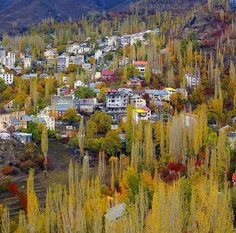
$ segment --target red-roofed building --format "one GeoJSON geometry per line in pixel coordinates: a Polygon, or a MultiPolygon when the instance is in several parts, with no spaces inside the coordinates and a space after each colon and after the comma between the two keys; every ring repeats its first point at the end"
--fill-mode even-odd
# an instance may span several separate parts
{"type": "Polygon", "coordinates": [[[146,61],[134,61],[133,63],[136,69],[138,69],[141,75],[144,75],[146,66],[148,65],[148,62],[146,61]]]}
{"type": "Polygon", "coordinates": [[[102,74],[102,79],[105,81],[111,81],[115,79],[115,73],[113,71],[109,70],[106,70],[102,71],[102,72],[101,76],[102,74]]]}

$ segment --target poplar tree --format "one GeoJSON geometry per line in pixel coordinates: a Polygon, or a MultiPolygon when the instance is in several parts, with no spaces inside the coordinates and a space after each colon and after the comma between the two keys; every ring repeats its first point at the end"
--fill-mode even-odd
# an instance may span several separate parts
{"type": "Polygon", "coordinates": [[[45,169],[47,165],[47,160],[48,144],[48,136],[47,129],[45,125],[43,125],[41,137],[41,147],[44,157],[45,169]]]}
{"type": "Polygon", "coordinates": [[[148,64],[145,68],[145,72],[144,77],[145,81],[147,84],[148,86],[150,83],[151,75],[150,74],[148,64]]]}
{"type": "Polygon", "coordinates": [[[10,233],[10,221],[9,210],[6,208],[4,208],[1,219],[1,223],[2,233],[10,233]]]}
{"type": "Polygon", "coordinates": [[[77,136],[78,140],[78,142],[80,150],[80,154],[83,158],[84,154],[84,150],[85,136],[85,130],[84,123],[84,119],[85,118],[81,117],[80,122],[80,124],[77,136]]]}

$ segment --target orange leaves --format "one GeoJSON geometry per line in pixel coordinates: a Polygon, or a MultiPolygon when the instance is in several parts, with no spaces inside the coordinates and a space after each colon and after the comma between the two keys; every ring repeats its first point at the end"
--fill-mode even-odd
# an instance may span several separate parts
{"type": "Polygon", "coordinates": [[[14,171],[15,170],[11,167],[7,165],[5,166],[4,166],[2,171],[3,175],[12,175],[14,171]]]}

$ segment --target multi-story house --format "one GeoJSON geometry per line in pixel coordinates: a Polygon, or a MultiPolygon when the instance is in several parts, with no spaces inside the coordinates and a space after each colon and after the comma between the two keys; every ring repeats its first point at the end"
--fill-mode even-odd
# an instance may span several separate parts
{"type": "Polygon", "coordinates": [[[47,129],[51,130],[55,130],[55,117],[51,117],[50,115],[44,114],[42,111],[41,113],[37,115],[37,119],[45,124],[47,129]]]}
{"type": "MultiPolygon", "coordinates": [[[[16,125],[14,126],[18,126],[18,125],[21,115],[24,115],[25,113],[25,111],[17,111],[15,112],[8,113],[2,114],[0,114],[0,131],[6,131],[6,128],[11,125],[14,124],[16,125]]],[[[19,126],[21,126],[20,124],[19,126]]]]}
{"type": "Polygon", "coordinates": [[[7,56],[1,58],[1,63],[6,66],[10,68],[14,67],[16,60],[16,54],[11,52],[8,52],[7,56]]]}
{"type": "Polygon", "coordinates": [[[126,93],[122,91],[112,90],[108,90],[106,94],[106,108],[107,112],[125,112],[128,104],[129,99],[129,95],[126,93]]]}
{"type": "Polygon", "coordinates": [[[67,53],[72,53],[76,55],[77,54],[81,52],[81,48],[80,45],[76,44],[78,43],[74,43],[70,45],[66,50],[67,53]]]}
{"type": "Polygon", "coordinates": [[[74,63],[72,64],[81,65],[85,63],[85,61],[84,56],[85,55],[80,54],[76,55],[74,59],[74,63]]]}
{"type": "Polygon", "coordinates": [[[95,109],[96,102],[96,98],[89,98],[85,99],[79,99],[79,111],[82,113],[93,113],[95,109]]]}
{"type": "Polygon", "coordinates": [[[73,101],[74,97],[72,95],[62,96],[54,95],[53,97],[52,95],[51,102],[51,106],[56,106],[60,104],[65,104],[69,107],[67,108],[73,108],[73,101]]]}
{"type": "Polygon", "coordinates": [[[141,107],[134,109],[133,114],[134,112],[133,116],[136,123],[137,122],[140,120],[150,120],[151,116],[151,110],[145,106],[144,106],[142,107],[141,107]]]}
{"type": "Polygon", "coordinates": [[[127,81],[127,86],[130,87],[134,88],[143,86],[144,82],[144,81],[138,78],[133,78],[127,81]]]}
{"type": "Polygon", "coordinates": [[[102,56],[102,50],[97,50],[95,54],[95,59],[97,60],[101,58],[102,56]]]}
{"type": "Polygon", "coordinates": [[[155,101],[166,101],[170,99],[170,93],[166,90],[145,90],[146,94],[148,94],[150,98],[151,99],[155,101]]]}
{"type": "Polygon", "coordinates": [[[63,55],[58,56],[58,60],[57,69],[58,72],[65,72],[67,68],[69,65],[69,55],[66,53],[61,54],[63,55]]]}
{"type": "Polygon", "coordinates": [[[25,56],[22,60],[22,62],[25,69],[26,67],[26,69],[30,67],[31,67],[32,61],[32,56],[30,55],[25,56]]]}
{"type": "Polygon", "coordinates": [[[56,49],[49,48],[51,49],[47,49],[44,53],[44,56],[47,58],[56,58],[58,55],[57,51],[56,50],[56,49]]]}
{"type": "Polygon", "coordinates": [[[139,41],[144,41],[143,33],[138,33],[131,35],[130,44],[133,45],[135,44],[139,41]]]}
{"type": "Polygon", "coordinates": [[[141,97],[137,95],[133,95],[135,96],[131,96],[130,99],[130,104],[135,108],[139,108],[145,106],[146,106],[146,100],[141,97]]]}
{"type": "Polygon", "coordinates": [[[186,73],[188,74],[185,74],[186,83],[188,87],[193,88],[197,88],[199,86],[200,82],[200,78],[195,75],[193,75],[186,73]]]}
{"type": "Polygon", "coordinates": [[[13,83],[13,74],[10,74],[5,72],[1,72],[0,74],[0,78],[4,80],[5,84],[8,84],[9,85],[13,83]]]}
{"type": "Polygon", "coordinates": [[[148,62],[146,61],[134,61],[133,63],[136,69],[139,70],[140,75],[144,75],[146,67],[148,64],[148,62]]]}
{"type": "Polygon", "coordinates": [[[103,70],[101,74],[103,80],[106,81],[114,80],[115,76],[115,73],[113,71],[109,70],[103,70]]]}

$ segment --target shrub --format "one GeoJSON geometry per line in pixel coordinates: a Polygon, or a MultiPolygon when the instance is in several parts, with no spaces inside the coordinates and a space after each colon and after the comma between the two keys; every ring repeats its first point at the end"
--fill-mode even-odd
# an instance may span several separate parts
{"type": "Polygon", "coordinates": [[[13,175],[14,171],[15,170],[11,167],[7,165],[5,166],[4,166],[2,171],[3,173],[3,175],[13,175]]]}
{"type": "Polygon", "coordinates": [[[74,136],[70,138],[70,143],[73,148],[76,148],[78,145],[78,138],[75,136],[74,136]]]}
{"type": "MultiPolygon", "coordinates": [[[[44,169],[44,158],[43,156],[40,156],[36,157],[33,161],[35,165],[35,167],[39,167],[40,169],[44,169]]],[[[49,168],[52,163],[52,161],[51,157],[47,156],[47,167],[49,168]]]]}
{"type": "Polygon", "coordinates": [[[24,209],[25,212],[27,212],[27,194],[25,192],[21,192],[21,194],[20,192],[18,197],[19,199],[20,207],[24,209]]]}
{"type": "Polygon", "coordinates": [[[54,130],[48,130],[48,137],[51,138],[56,138],[56,131],[54,130]]]}
{"type": "Polygon", "coordinates": [[[8,192],[12,194],[17,195],[19,193],[19,189],[17,185],[14,183],[8,183],[8,192]]]}
{"type": "Polygon", "coordinates": [[[11,178],[10,180],[9,177],[5,177],[5,178],[2,177],[0,181],[0,193],[7,192],[8,190],[8,183],[11,182],[11,178]]]}
{"type": "Polygon", "coordinates": [[[30,160],[28,160],[26,161],[21,163],[20,166],[21,170],[24,172],[28,173],[29,169],[31,168],[35,168],[36,167],[35,163],[30,160]]]}
{"type": "Polygon", "coordinates": [[[44,167],[44,157],[42,156],[36,156],[38,157],[34,158],[33,162],[35,163],[33,164],[38,166],[38,167],[43,169],[44,167]]]}

